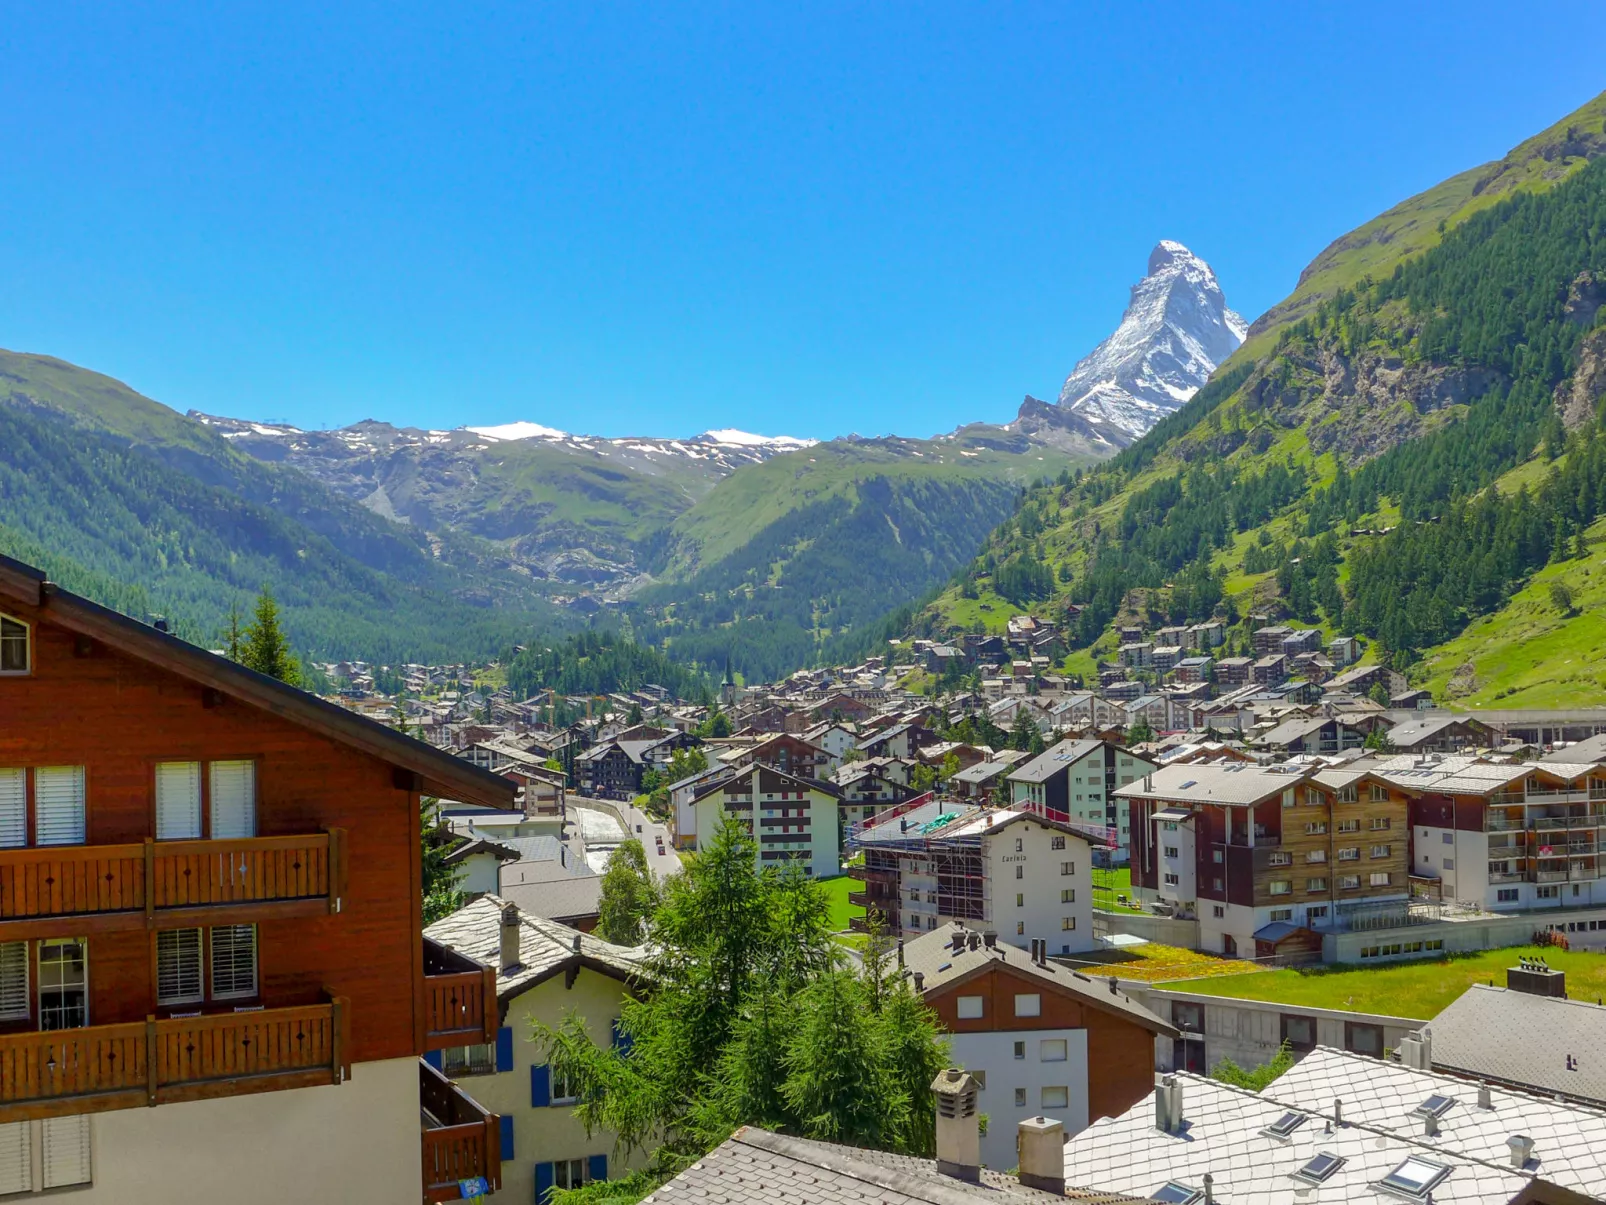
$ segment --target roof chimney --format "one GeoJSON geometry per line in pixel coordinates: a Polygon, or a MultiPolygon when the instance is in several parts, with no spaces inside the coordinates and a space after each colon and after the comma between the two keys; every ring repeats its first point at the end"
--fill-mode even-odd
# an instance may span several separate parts
{"type": "Polygon", "coordinates": [[[1524,957],[1517,967],[1507,969],[1507,989],[1542,996],[1565,998],[1565,972],[1550,967],[1542,960],[1524,957]]]}
{"type": "Polygon", "coordinates": [[[582,934],[577,931],[572,938],[572,949],[573,953],[577,954],[581,953],[582,945],[582,934]]]}
{"type": "Polygon", "coordinates": [[[1157,1074],[1155,1094],[1156,1128],[1163,1132],[1174,1134],[1180,1132],[1184,1121],[1183,1112],[1182,1085],[1172,1074],[1157,1074]]]}
{"type": "Polygon", "coordinates": [[[1019,1122],[1017,1133],[1017,1155],[1018,1177],[1022,1185],[1061,1196],[1065,1193],[1064,1156],[1064,1132],[1062,1121],[1036,1116],[1019,1122]]]}
{"type": "Polygon", "coordinates": [[[520,917],[517,905],[509,903],[501,910],[500,949],[500,968],[505,972],[513,971],[521,965],[520,956],[520,917]]]}
{"type": "Polygon", "coordinates": [[[950,945],[953,952],[962,952],[965,947],[965,935],[962,929],[954,933],[950,940],[950,945]]]}
{"type": "Polygon", "coordinates": [[[900,938],[897,943],[897,964],[899,968],[903,968],[905,964],[905,959],[904,940],[900,938]]]}
{"type": "Polygon", "coordinates": [[[932,1084],[936,1113],[936,1162],[939,1173],[975,1183],[980,1181],[980,1122],[977,1106],[978,1087],[975,1078],[961,1068],[948,1068],[939,1074],[932,1084]]]}
{"type": "Polygon", "coordinates": [[[1417,1031],[1406,1035],[1402,1038],[1398,1048],[1398,1058],[1401,1065],[1420,1071],[1432,1071],[1431,1044],[1431,1032],[1427,1026],[1417,1031]]]}
{"type": "Polygon", "coordinates": [[[1118,978],[1115,976],[1109,976],[1109,990],[1112,995],[1118,995],[1118,978]]]}
{"type": "Polygon", "coordinates": [[[1478,1097],[1478,1107],[1482,1109],[1489,1110],[1493,1110],[1492,1092],[1489,1084],[1485,1082],[1479,1084],[1478,1097]]]}
{"type": "Polygon", "coordinates": [[[914,987],[916,992],[922,992],[925,978],[924,973],[916,970],[913,974],[914,987]]]}
{"type": "Polygon", "coordinates": [[[1524,1168],[1532,1156],[1534,1145],[1534,1139],[1528,1135],[1514,1134],[1508,1137],[1507,1141],[1510,1163],[1513,1168],[1524,1168]]]}
{"type": "Polygon", "coordinates": [[[996,947],[997,943],[997,934],[990,932],[983,935],[983,940],[984,946],[988,949],[992,949],[996,947]]]}

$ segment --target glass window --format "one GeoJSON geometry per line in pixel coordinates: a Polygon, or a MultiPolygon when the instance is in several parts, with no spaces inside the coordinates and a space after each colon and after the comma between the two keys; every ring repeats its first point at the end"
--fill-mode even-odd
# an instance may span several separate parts
{"type": "Polygon", "coordinates": [[[210,785],[210,836],[215,839],[249,838],[256,836],[256,767],[253,761],[212,762],[209,767],[210,785]]]}
{"type": "Polygon", "coordinates": [[[494,1049],[492,1045],[482,1043],[459,1047],[449,1047],[442,1051],[442,1071],[449,1076],[487,1074],[495,1071],[494,1049]]]}
{"type": "Polygon", "coordinates": [[[1284,1014],[1281,1017],[1281,1040],[1288,1043],[1292,1050],[1302,1053],[1313,1049],[1316,1044],[1316,1025],[1312,1017],[1284,1014]]]}
{"type": "Polygon", "coordinates": [[[1381,1027],[1372,1024],[1360,1023],[1346,1023],[1345,1030],[1346,1050],[1358,1054],[1381,1058],[1383,1054],[1383,1033],[1381,1027]]]}
{"type": "Polygon", "coordinates": [[[1035,1017],[1041,1015],[1041,996],[1037,992],[1027,994],[1016,994],[1014,998],[1014,1015],[1018,1017],[1035,1017]]]}
{"type": "Polygon", "coordinates": [[[212,995],[214,999],[222,999],[254,996],[257,992],[257,949],[256,926],[252,925],[217,926],[211,930],[211,959],[212,995]]]}
{"type": "Polygon", "coordinates": [[[1025,1108],[1027,1103],[1026,1096],[1026,1089],[1023,1087],[1018,1087],[1014,1089],[1014,1104],[1016,1108],[1025,1108]]]}
{"type": "Polygon", "coordinates": [[[1204,1005],[1172,1001],[1173,1024],[1180,1030],[1199,1033],[1204,1031],[1204,1005]]]}
{"type": "Polygon", "coordinates": [[[1026,1046],[1025,1041],[1015,1041],[1013,1044],[1013,1057],[1016,1059],[1024,1059],[1026,1046]]]}
{"type": "Polygon", "coordinates": [[[569,1189],[581,1187],[589,1182],[586,1159],[557,1160],[554,1164],[554,1184],[559,1189],[569,1189]]]}
{"type": "Polygon", "coordinates": [[[957,1000],[957,1016],[961,1019],[980,1019],[983,1015],[983,996],[959,996],[957,1000]]]}
{"type": "Polygon", "coordinates": [[[169,1006],[200,1002],[204,997],[202,962],[202,934],[199,928],[160,931],[157,936],[157,1004],[169,1006]]]}
{"type": "Polygon", "coordinates": [[[88,1022],[87,965],[86,943],[81,939],[48,939],[40,942],[38,951],[39,973],[40,1030],[53,1030],[86,1026],[88,1022]]]}
{"type": "Polygon", "coordinates": [[[1063,1109],[1068,1107],[1068,1088],[1064,1086],[1044,1086],[1041,1090],[1040,1098],[1042,1107],[1046,1109],[1063,1109]]]}
{"type": "Polygon", "coordinates": [[[0,674],[27,674],[31,667],[29,625],[8,616],[0,615],[0,674]]]}
{"type": "Polygon", "coordinates": [[[1040,1041],[1040,1061],[1049,1062],[1066,1061],[1068,1057],[1068,1043],[1066,1039],[1045,1039],[1040,1041]]]}

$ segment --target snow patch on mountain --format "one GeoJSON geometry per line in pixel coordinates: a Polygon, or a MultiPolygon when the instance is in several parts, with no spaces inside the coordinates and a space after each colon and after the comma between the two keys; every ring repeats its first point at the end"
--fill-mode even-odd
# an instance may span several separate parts
{"type": "Polygon", "coordinates": [[[1228,306],[1212,268],[1180,242],[1162,239],[1150,254],[1146,276],[1132,287],[1129,304],[1117,329],[1075,367],[1062,388],[1058,404],[1095,422],[1115,427],[1134,440],[1184,404],[1243,342],[1249,324],[1228,306]]]}
{"type": "Polygon", "coordinates": [[[506,441],[536,438],[560,440],[570,438],[569,433],[529,421],[517,421],[512,423],[489,426],[470,426],[463,429],[483,437],[498,441],[506,441]]]}
{"type": "Polygon", "coordinates": [[[705,432],[700,438],[715,443],[749,447],[766,447],[792,449],[804,448],[816,445],[817,440],[787,436],[767,436],[754,434],[736,429],[717,429],[705,432]]]}

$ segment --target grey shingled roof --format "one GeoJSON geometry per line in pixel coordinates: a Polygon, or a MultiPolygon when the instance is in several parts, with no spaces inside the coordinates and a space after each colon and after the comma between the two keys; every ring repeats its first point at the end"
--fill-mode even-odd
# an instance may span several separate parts
{"type": "Polygon", "coordinates": [[[508,901],[489,893],[424,929],[424,936],[482,964],[496,967],[498,999],[508,1000],[572,965],[579,964],[623,980],[641,975],[646,961],[646,948],[617,946],[553,920],[533,916],[520,909],[520,963],[510,971],[501,967],[501,914],[508,901]]]}
{"type": "Polygon", "coordinates": [[[1048,1205],[1065,1199],[1021,1185],[1015,1178],[984,1170],[979,1183],[970,1183],[938,1173],[933,1160],[850,1147],[776,1134],[751,1126],[738,1129],[732,1137],[647,1197],[643,1205],[881,1205],[972,1205],[976,1202],[1003,1201],[1048,1205]]]}
{"type": "Polygon", "coordinates": [[[1062,741],[1013,771],[1009,776],[1010,782],[1042,782],[1101,747],[1103,742],[1096,740],[1079,739],[1062,741]]]}
{"type": "Polygon", "coordinates": [[[501,891],[502,897],[518,905],[522,911],[535,917],[563,920],[595,916],[599,913],[602,894],[602,875],[586,874],[551,878],[515,884],[502,884],[501,891]]]}
{"type": "Polygon", "coordinates": [[[1435,1069],[1527,1087],[1598,1104],[1606,1104],[1606,1008],[1582,1001],[1544,997],[1476,983],[1434,1018],[1427,1031],[1431,1039],[1431,1056],[1435,1069]]]}
{"type": "Polygon", "coordinates": [[[985,969],[989,964],[1003,964],[1016,973],[1032,977],[1075,996],[1092,1007],[1124,1017],[1156,1033],[1174,1037],[1178,1031],[1147,1008],[1118,991],[1118,979],[1088,976],[1051,961],[1045,965],[1034,964],[1027,952],[999,940],[991,949],[984,944],[972,950],[967,939],[974,934],[980,940],[983,934],[955,920],[904,944],[903,961],[907,974],[922,973],[924,994],[929,995],[985,969]],[[956,933],[967,936],[965,949],[954,952],[951,942],[956,933]]]}
{"type": "MultiPolygon", "coordinates": [[[[1099,1119],[1065,1146],[1065,1172],[1068,1183],[1095,1181],[1137,1197],[1148,1197],[1171,1181],[1199,1190],[1207,1173],[1213,1178],[1214,1200],[1225,1205],[1320,1205],[1355,1202],[1370,1205],[1399,1205],[1403,1199],[1378,1190],[1378,1182],[1412,1155],[1449,1167],[1449,1175],[1431,1191],[1433,1205],[1507,1205],[1532,1188],[1533,1174],[1509,1167],[1503,1142],[1496,1161],[1457,1151],[1452,1143],[1423,1140],[1420,1120],[1408,1127],[1405,1115],[1433,1089],[1419,1090],[1392,1120],[1401,1130],[1356,1123],[1351,1092],[1364,1088],[1366,1069],[1385,1069],[1390,1065],[1362,1056],[1339,1055],[1361,1065],[1350,1091],[1333,1091],[1316,1100],[1294,1090],[1287,1073],[1258,1094],[1201,1077],[1178,1072],[1184,1127],[1172,1134],[1157,1129],[1152,1093],[1119,1117],[1099,1119]],[[1344,1161],[1319,1187],[1306,1184],[1292,1176],[1320,1152],[1337,1156],[1344,1161]],[[1306,1116],[1285,1140],[1261,1132],[1289,1110],[1306,1116]],[[1330,1124],[1334,1096],[1342,1097],[1343,1124],[1330,1124]]],[[[1312,1061],[1319,1066],[1338,1053],[1318,1047],[1295,1066],[1295,1073],[1312,1061]]]]}

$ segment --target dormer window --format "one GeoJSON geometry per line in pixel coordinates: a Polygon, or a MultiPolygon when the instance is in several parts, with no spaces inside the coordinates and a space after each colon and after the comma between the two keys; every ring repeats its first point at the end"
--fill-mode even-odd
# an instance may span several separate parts
{"type": "Polygon", "coordinates": [[[25,675],[31,673],[31,629],[29,624],[0,613],[0,675],[25,675]]]}

